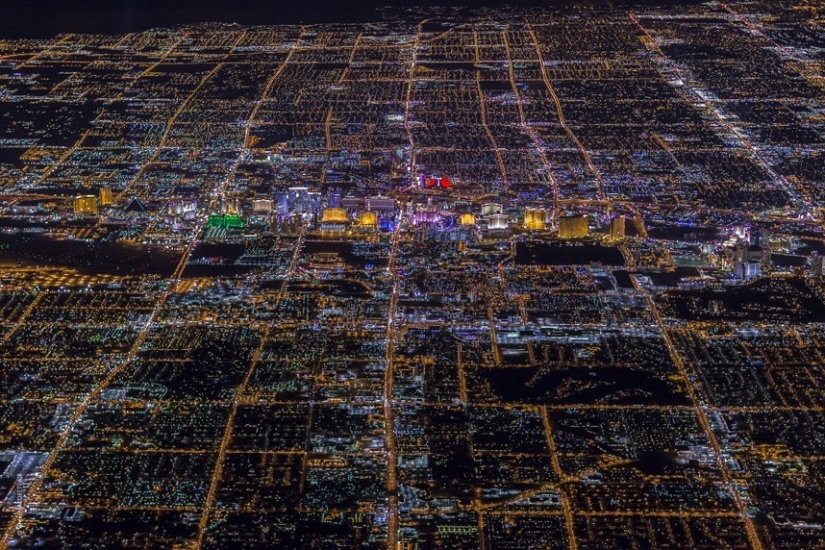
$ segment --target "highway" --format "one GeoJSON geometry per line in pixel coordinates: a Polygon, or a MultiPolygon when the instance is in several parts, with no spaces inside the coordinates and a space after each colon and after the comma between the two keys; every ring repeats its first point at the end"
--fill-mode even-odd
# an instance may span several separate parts
{"type": "MultiPolygon", "coordinates": [[[[764,547],[757,533],[754,523],[747,510],[747,506],[737,486],[726,459],[727,454],[722,449],[708,419],[708,409],[705,403],[697,395],[695,387],[691,382],[695,377],[688,369],[671,340],[667,326],[662,319],[654,299],[643,287],[636,286],[637,290],[644,294],[649,304],[649,308],[661,330],[663,341],[673,362],[677,369],[692,403],[698,420],[717,459],[717,464],[730,492],[734,498],[739,513],[744,522],[750,544],[754,550],[762,550],[764,547]]],[[[633,280],[636,285],[635,276],[633,280]]]]}
{"type": "MultiPolygon", "coordinates": [[[[219,62],[204,76],[200,80],[198,84],[180,105],[170,118],[166,122],[163,132],[152,156],[148,161],[143,164],[128,184],[116,195],[115,200],[118,201],[123,200],[128,197],[134,185],[139,181],[146,169],[154,163],[159,158],[168,139],[169,135],[179,116],[183,113],[206,83],[223,67],[223,63],[219,62]]],[[[242,41],[246,33],[242,33],[238,38],[232,48],[229,48],[223,57],[222,62],[230,57],[236,45],[242,41]]],[[[171,53],[171,49],[166,53],[171,53]]],[[[146,73],[150,72],[148,68],[146,73]]]]}
{"type": "Polygon", "coordinates": [[[388,265],[388,269],[393,278],[393,285],[388,312],[386,336],[386,349],[383,391],[383,404],[385,428],[386,461],[387,471],[387,548],[393,550],[398,546],[398,531],[399,527],[398,508],[397,458],[395,440],[393,385],[395,342],[397,329],[394,323],[397,311],[398,294],[401,277],[395,266],[399,242],[403,224],[399,222],[393,233],[391,251],[388,265]]]}
{"type": "MultiPolygon", "coordinates": [[[[475,72],[481,122],[496,156],[498,166],[502,176],[502,183],[505,188],[509,186],[509,184],[506,170],[499,146],[488,124],[487,115],[486,99],[481,84],[481,72],[477,67],[475,72]]],[[[478,43],[478,34],[474,26],[473,33],[476,65],[481,62],[478,43]]]]}
{"type": "Polygon", "coordinates": [[[503,31],[501,35],[505,50],[509,77],[512,90],[516,98],[521,127],[532,142],[534,151],[536,152],[540,160],[545,174],[552,187],[552,198],[554,209],[557,209],[558,201],[560,197],[558,186],[552,174],[552,167],[544,150],[542,142],[528,123],[525,116],[522,97],[514,74],[514,59],[511,53],[507,32],[503,31]]]}
{"type": "Polygon", "coordinates": [[[558,119],[561,125],[565,131],[578,147],[588,167],[598,183],[599,200],[607,200],[604,190],[604,183],[600,172],[593,163],[589,153],[569,126],[564,116],[561,102],[552,85],[548,77],[546,67],[540,45],[535,32],[529,21],[525,21],[525,27],[530,35],[535,48],[543,81],[554,102],[558,119]]]}

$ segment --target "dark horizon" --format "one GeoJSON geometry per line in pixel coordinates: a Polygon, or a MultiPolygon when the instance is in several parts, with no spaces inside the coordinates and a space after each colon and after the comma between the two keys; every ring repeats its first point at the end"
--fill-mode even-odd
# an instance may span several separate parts
{"type": "Polygon", "coordinates": [[[98,0],[79,0],[70,4],[59,0],[32,0],[6,13],[0,21],[0,38],[12,39],[25,38],[47,38],[61,33],[114,34],[142,31],[153,28],[212,22],[257,25],[312,23],[350,23],[374,21],[397,15],[402,17],[406,11],[430,11],[438,8],[475,10],[513,7],[559,9],[588,6],[642,7],[652,5],[699,5],[702,0],[509,0],[503,3],[492,0],[358,0],[344,1],[322,0],[303,0],[291,3],[235,2],[205,0],[194,5],[180,0],[121,0],[114,2],[105,2],[98,0]]]}

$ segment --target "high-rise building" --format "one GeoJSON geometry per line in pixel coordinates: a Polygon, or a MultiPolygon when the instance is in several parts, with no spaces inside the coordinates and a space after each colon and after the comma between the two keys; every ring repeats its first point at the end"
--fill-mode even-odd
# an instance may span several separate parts
{"type": "Polygon", "coordinates": [[[625,238],[626,232],[626,228],[625,217],[622,215],[615,217],[610,220],[610,240],[615,241],[621,240],[625,238]]]}
{"type": "Polygon", "coordinates": [[[253,201],[253,212],[258,213],[267,213],[273,211],[273,201],[270,199],[258,199],[253,201]]]}
{"type": "Polygon", "coordinates": [[[438,211],[430,205],[429,206],[417,208],[414,214],[412,222],[416,225],[426,223],[434,223],[440,218],[438,211]]]}
{"type": "Polygon", "coordinates": [[[322,218],[322,222],[327,223],[344,223],[350,220],[346,209],[342,208],[328,208],[323,211],[322,218]]]}
{"type": "MultiPolygon", "coordinates": [[[[770,237],[770,231],[764,227],[759,227],[757,228],[751,228],[749,235],[749,240],[751,247],[754,251],[758,250],[760,254],[759,255],[758,261],[761,261],[762,267],[766,268],[770,267],[772,262],[771,258],[770,237]]],[[[755,260],[758,258],[752,258],[755,260]]]]}
{"type": "Polygon", "coordinates": [[[559,238],[564,239],[574,239],[586,237],[589,233],[588,218],[585,216],[564,216],[559,219],[559,238]]]}
{"type": "Polygon", "coordinates": [[[526,208],[524,216],[525,222],[525,226],[528,230],[535,231],[540,231],[546,229],[546,220],[547,214],[544,209],[526,208]]]}
{"type": "Polygon", "coordinates": [[[495,214],[488,217],[488,225],[489,229],[493,230],[500,229],[506,229],[509,224],[509,219],[507,215],[501,214],[495,214]]]}
{"type": "Polygon", "coordinates": [[[96,213],[98,210],[98,203],[97,198],[93,195],[76,196],[73,202],[74,212],[77,214],[96,213]]]}
{"type": "Polygon", "coordinates": [[[242,229],[245,225],[239,215],[231,214],[212,214],[208,216],[207,227],[214,228],[221,228],[225,229],[234,228],[242,229]]]}
{"type": "Polygon", "coordinates": [[[748,240],[750,245],[757,246],[762,246],[766,244],[769,237],[769,231],[765,228],[758,227],[754,227],[749,229],[747,233],[748,240]]]}
{"type": "Polygon", "coordinates": [[[113,197],[112,190],[102,186],[99,190],[99,202],[100,206],[111,206],[113,203],[113,197]]]}
{"type": "Polygon", "coordinates": [[[492,203],[483,203],[482,206],[482,215],[486,216],[490,216],[496,214],[502,214],[502,207],[500,204],[492,203]]]}
{"type": "Polygon", "coordinates": [[[736,262],[734,265],[734,276],[740,279],[749,280],[760,276],[762,272],[762,267],[760,262],[756,261],[745,261],[743,262],[736,262]]]}
{"type": "Polygon", "coordinates": [[[378,224],[378,215],[374,212],[368,211],[360,214],[359,219],[359,224],[363,227],[370,227],[375,228],[378,224]]]}
{"type": "Polygon", "coordinates": [[[371,211],[391,213],[395,211],[396,204],[394,198],[379,195],[366,198],[366,209],[371,211]]]}
{"type": "Polygon", "coordinates": [[[476,221],[474,215],[470,213],[464,213],[460,215],[459,221],[460,225],[465,226],[470,226],[475,225],[476,221]]]}
{"type": "Polygon", "coordinates": [[[351,196],[346,196],[341,199],[340,203],[340,207],[350,210],[356,210],[360,209],[363,205],[363,199],[357,197],[351,196]]]}
{"type": "Polygon", "coordinates": [[[825,256],[821,256],[815,252],[813,252],[809,259],[809,273],[811,277],[818,278],[822,277],[823,273],[823,268],[825,265],[825,256]]]}
{"type": "Polygon", "coordinates": [[[220,205],[221,213],[229,215],[238,216],[242,213],[239,200],[236,198],[234,199],[230,198],[228,199],[222,199],[220,205]]]}

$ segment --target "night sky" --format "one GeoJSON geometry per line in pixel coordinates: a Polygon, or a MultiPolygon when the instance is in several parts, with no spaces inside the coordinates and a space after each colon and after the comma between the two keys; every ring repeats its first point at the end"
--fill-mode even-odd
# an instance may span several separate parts
{"type": "Polygon", "coordinates": [[[402,15],[403,10],[415,6],[431,7],[438,6],[500,7],[506,4],[519,6],[568,7],[575,4],[650,5],[698,4],[699,0],[586,0],[509,0],[505,2],[490,0],[274,0],[267,1],[233,0],[113,0],[21,0],[11,9],[5,10],[0,18],[0,34],[3,38],[48,37],[65,32],[100,33],[119,33],[144,30],[150,28],[208,21],[235,22],[245,24],[279,24],[302,23],[357,22],[376,20],[396,9],[402,15]]]}

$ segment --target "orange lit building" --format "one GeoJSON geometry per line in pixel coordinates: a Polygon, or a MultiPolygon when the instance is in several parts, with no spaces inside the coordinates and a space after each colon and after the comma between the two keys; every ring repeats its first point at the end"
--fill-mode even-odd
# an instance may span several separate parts
{"type": "Polygon", "coordinates": [[[93,195],[84,195],[74,197],[73,205],[74,213],[78,214],[97,213],[98,209],[98,199],[93,195]]]}

